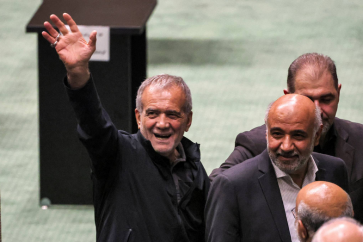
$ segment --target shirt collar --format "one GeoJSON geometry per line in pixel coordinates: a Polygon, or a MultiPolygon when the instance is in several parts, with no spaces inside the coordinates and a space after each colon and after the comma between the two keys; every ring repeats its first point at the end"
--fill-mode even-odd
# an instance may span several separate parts
{"type": "MultiPolygon", "coordinates": [[[[199,144],[195,144],[185,137],[183,137],[181,141],[177,147],[180,154],[180,157],[184,157],[185,161],[187,161],[187,156],[190,161],[193,167],[197,167],[196,166],[195,162],[200,162],[200,153],[199,144]]],[[[147,151],[151,159],[155,162],[163,166],[170,166],[170,164],[169,159],[161,155],[154,150],[151,144],[151,142],[144,137],[139,130],[137,134],[138,139],[143,146],[147,151]]]]}
{"type": "Polygon", "coordinates": [[[186,155],[182,144],[180,142],[177,147],[177,149],[179,153],[179,157],[177,157],[177,160],[176,158],[175,163],[182,162],[186,161],[186,155]]]}

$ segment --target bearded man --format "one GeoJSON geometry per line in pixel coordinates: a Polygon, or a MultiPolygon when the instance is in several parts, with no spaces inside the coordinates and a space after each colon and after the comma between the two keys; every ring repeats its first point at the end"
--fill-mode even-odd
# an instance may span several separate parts
{"type": "Polygon", "coordinates": [[[296,197],[301,188],[317,180],[329,181],[338,185],[348,191],[348,177],[345,165],[341,159],[326,155],[313,153],[314,146],[318,145],[322,129],[321,111],[309,98],[296,94],[287,94],[274,102],[267,110],[265,119],[266,129],[267,149],[257,156],[227,170],[215,178],[209,193],[206,206],[206,239],[211,242],[218,241],[228,242],[237,241],[299,241],[294,225],[295,221],[293,211],[295,207],[296,197]]]}
{"type": "MultiPolygon", "coordinates": [[[[354,218],[363,224],[363,144],[362,140],[363,132],[363,125],[336,117],[342,85],[338,81],[337,69],[333,60],[329,57],[325,55],[316,53],[306,53],[294,60],[288,69],[287,84],[287,89],[282,90],[286,94],[290,93],[304,95],[311,99],[314,103],[320,107],[323,124],[322,134],[320,136],[319,144],[314,147],[314,152],[320,153],[337,157],[343,160],[346,164],[349,178],[350,196],[353,204],[354,212],[354,218]]],[[[218,168],[213,170],[210,176],[211,180],[225,170],[233,166],[262,153],[266,146],[266,141],[265,137],[266,129],[265,125],[261,125],[249,131],[243,132],[237,135],[235,142],[235,147],[233,151],[223,164],[218,168]]]]}

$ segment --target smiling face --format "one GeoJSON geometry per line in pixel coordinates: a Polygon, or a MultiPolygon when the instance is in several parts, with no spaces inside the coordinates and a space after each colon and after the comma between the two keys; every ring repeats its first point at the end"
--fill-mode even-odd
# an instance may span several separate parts
{"type": "Polygon", "coordinates": [[[150,141],[153,148],[156,152],[168,158],[172,161],[174,161],[176,152],[176,148],[182,139],[184,132],[187,132],[192,123],[192,112],[186,114],[183,109],[186,100],[185,95],[181,88],[172,85],[172,86],[162,89],[155,86],[151,85],[146,87],[142,95],[142,105],[143,109],[141,114],[136,108],[135,113],[140,131],[145,138],[150,141]]]}
{"type": "Polygon", "coordinates": [[[333,123],[335,118],[338,106],[341,84],[338,85],[338,90],[334,85],[334,81],[331,74],[327,71],[323,71],[322,75],[319,75],[319,77],[315,78],[307,72],[317,72],[312,68],[307,67],[297,72],[295,83],[295,91],[294,93],[303,95],[309,98],[321,108],[323,124],[323,135],[327,132],[333,123]]]}
{"type": "Polygon", "coordinates": [[[279,169],[289,174],[294,174],[301,173],[306,166],[315,145],[317,145],[320,132],[314,134],[315,105],[306,97],[299,95],[285,95],[277,100],[270,109],[267,121],[267,147],[270,158],[279,169]]]}

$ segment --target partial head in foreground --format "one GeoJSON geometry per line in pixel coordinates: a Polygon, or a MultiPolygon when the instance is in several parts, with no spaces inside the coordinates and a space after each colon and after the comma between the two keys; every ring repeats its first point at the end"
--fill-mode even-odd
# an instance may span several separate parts
{"type": "Polygon", "coordinates": [[[313,238],[312,242],[333,242],[331,241],[338,242],[363,242],[363,230],[362,226],[355,219],[349,218],[344,217],[340,218],[333,219],[324,224],[317,232],[313,238]]]}
{"type": "Polygon", "coordinates": [[[293,94],[287,94],[278,99],[270,105],[266,112],[265,121],[267,128],[266,134],[267,136],[267,148],[270,158],[279,169],[291,175],[301,172],[303,170],[310,159],[310,156],[314,148],[314,146],[318,144],[322,126],[321,122],[320,111],[309,98],[301,95],[293,94]]]}
{"type": "Polygon", "coordinates": [[[341,188],[333,183],[322,181],[316,181],[307,185],[300,190],[296,199],[296,227],[300,241],[303,242],[309,242],[322,224],[331,219],[339,217],[353,217],[353,206],[349,195],[341,188]]]}
{"type": "Polygon", "coordinates": [[[333,123],[338,107],[341,86],[338,82],[336,67],[334,62],[330,57],[316,53],[308,53],[298,57],[297,59],[293,61],[288,70],[287,84],[288,88],[284,90],[284,94],[291,93],[301,94],[308,97],[316,103],[320,107],[323,121],[323,135],[325,135],[333,123]]]}
{"type": "Polygon", "coordinates": [[[164,74],[147,78],[141,85],[138,90],[136,101],[136,105],[135,114],[138,126],[142,135],[150,142],[155,151],[173,161],[177,154],[176,148],[182,139],[184,132],[187,132],[192,122],[192,102],[190,89],[181,77],[164,74]]]}

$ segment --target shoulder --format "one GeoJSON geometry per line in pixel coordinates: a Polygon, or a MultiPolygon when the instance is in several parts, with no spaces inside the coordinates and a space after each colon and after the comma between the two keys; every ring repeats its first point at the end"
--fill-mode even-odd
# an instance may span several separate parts
{"type": "Polygon", "coordinates": [[[232,182],[237,182],[239,183],[243,181],[244,182],[251,179],[256,178],[260,173],[258,168],[262,165],[266,165],[266,163],[270,162],[268,158],[264,155],[265,151],[264,153],[257,155],[257,156],[247,160],[230,168],[222,173],[225,178],[226,178],[232,182]]]}
{"type": "Polygon", "coordinates": [[[264,150],[266,147],[266,127],[265,125],[261,125],[249,131],[244,132],[237,135],[235,142],[235,146],[240,146],[249,147],[252,151],[257,150],[264,150]]]}
{"type": "Polygon", "coordinates": [[[347,132],[351,135],[361,135],[363,132],[363,124],[358,123],[347,120],[341,119],[336,117],[334,122],[335,128],[338,132],[339,134],[339,131],[343,130],[347,132]]]}
{"type": "Polygon", "coordinates": [[[322,168],[326,169],[327,168],[332,169],[336,168],[345,167],[345,164],[343,160],[337,157],[332,156],[324,154],[313,152],[312,155],[316,164],[319,167],[317,168],[322,168]]]}
{"type": "Polygon", "coordinates": [[[243,143],[245,139],[254,140],[265,140],[266,132],[266,127],[265,125],[261,125],[249,131],[246,131],[238,134],[236,138],[236,144],[237,142],[241,142],[243,143]]]}

